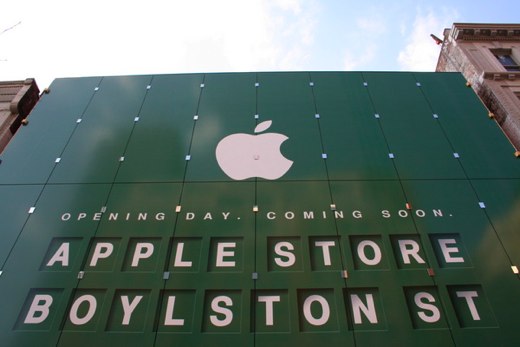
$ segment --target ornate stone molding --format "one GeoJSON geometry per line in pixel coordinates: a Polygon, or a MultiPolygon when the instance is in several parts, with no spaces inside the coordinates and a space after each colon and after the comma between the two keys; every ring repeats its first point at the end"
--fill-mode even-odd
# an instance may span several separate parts
{"type": "Polygon", "coordinates": [[[511,72],[495,71],[491,72],[487,71],[488,72],[483,72],[483,79],[492,80],[515,80],[520,79],[520,72],[511,72]]]}
{"type": "Polygon", "coordinates": [[[458,41],[466,40],[469,41],[520,41],[520,24],[485,24],[463,23],[454,23],[449,36],[458,41]]]}

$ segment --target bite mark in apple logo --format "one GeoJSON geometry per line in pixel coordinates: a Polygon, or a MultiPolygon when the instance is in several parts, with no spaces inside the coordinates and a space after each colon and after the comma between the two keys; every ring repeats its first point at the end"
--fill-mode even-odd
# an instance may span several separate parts
{"type": "Polygon", "coordinates": [[[258,124],[254,131],[255,135],[240,133],[231,134],[223,138],[218,144],[215,151],[217,162],[224,173],[234,180],[241,180],[256,177],[272,180],[282,177],[292,166],[293,162],[283,156],[280,150],[281,144],[289,138],[283,134],[275,133],[271,133],[257,134],[268,129],[271,125],[273,121],[269,120],[258,124]]]}

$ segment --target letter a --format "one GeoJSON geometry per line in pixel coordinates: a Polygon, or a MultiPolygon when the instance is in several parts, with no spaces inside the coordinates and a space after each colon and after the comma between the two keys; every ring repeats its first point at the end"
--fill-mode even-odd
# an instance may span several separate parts
{"type": "Polygon", "coordinates": [[[46,265],[47,266],[52,266],[57,262],[61,262],[63,267],[64,267],[68,266],[69,262],[69,242],[64,242],[54,254],[51,259],[50,259],[46,265]]]}

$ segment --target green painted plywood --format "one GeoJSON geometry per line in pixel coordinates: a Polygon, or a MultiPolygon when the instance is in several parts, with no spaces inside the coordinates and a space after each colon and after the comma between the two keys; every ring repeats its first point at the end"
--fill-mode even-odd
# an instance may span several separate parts
{"type": "Polygon", "coordinates": [[[255,233],[253,208],[255,187],[253,182],[219,183],[204,182],[206,183],[186,183],[183,188],[182,197],[178,205],[177,221],[173,232],[165,269],[169,274],[161,294],[161,302],[158,314],[156,346],[203,344],[222,346],[229,344],[253,345],[253,336],[250,327],[253,318],[250,309],[251,298],[254,282],[252,277],[255,267],[255,233]],[[219,313],[218,307],[224,308],[223,313],[219,313]]]}
{"type": "Polygon", "coordinates": [[[4,186],[0,186],[0,195],[2,198],[0,201],[0,220],[2,220],[2,241],[0,244],[0,264],[3,266],[23,229],[26,222],[29,217],[30,208],[34,206],[42,187],[38,185],[34,186],[19,186],[8,185],[4,186]]]}
{"type": "Polygon", "coordinates": [[[0,274],[1,298],[0,336],[6,346],[50,345],[55,346],[168,346],[172,345],[309,346],[324,344],[335,346],[514,346],[519,338],[515,324],[518,286],[515,213],[519,165],[497,127],[457,74],[410,73],[320,72],[265,73],[261,72],[112,77],[57,80],[34,112],[50,119],[69,119],[67,128],[36,121],[2,156],[0,167],[1,216],[6,237],[1,249],[5,262],[0,274]],[[23,141],[41,141],[36,151],[41,161],[22,154],[23,141]],[[18,175],[19,168],[31,169],[18,175]]]}
{"type": "Polygon", "coordinates": [[[217,74],[206,75],[204,79],[199,86],[200,92],[199,103],[197,109],[193,111],[193,115],[199,116],[197,120],[193,120],[194,129],[189,151],[185,154],[190,156],[186,176],[186,181],[214,181],[231,180],[218,165],[215,150],[219,142],[225,137],[235,133],[253,134],[256,123],[254,118],[256,101],[255,74],[217,74]]]}
{"type": "Polygon", "coordinates": [[[463,178],[464,174],[453,154],[453,149],[433,116],[433,111],[421,91],[422,85],[418,86],[418,82],[412,73],[364,73],[363,76],[367,83],[367,87],[376,113],[380,115],[381,126],[387,140],[390,152],[394,155],[396,165],[399,175],[402,179],[419,178],[463,178]]]}
{"type": "Polygon", "coordinates": [[[446,306],[446,313],[456,344],[466,346],[482,343],[487,344],[497,343],[507,345],[509,341],[518,339],[516,330],[511,329],[507,335],[499,332],[497,327],[511,326],[510,316],[517,308],[515,302],[510,299],[518,289],[518,278],[511,270],[511,263],[503,243],[491,224],[485,209],[479,203],[472,185],[463,181],[444,181],[438,182],[417,181],[405,183],[405,189],[413,193],[413,198],[421,196],[420,203],[426,205],[444,202],[449,211],[445,218],[424,218],[416,222],[420,234],[428,234],[429,242],[426,250],[435,261],[433,265],[435,272],[434,280],[441,288],[440,295],[446,306]]]}
{"type": "Polygon", "coordinates": [[[0,183],[13,184],[44,184],[54,170],[56,158],[60,157],[77,126],[77,119],[82,118],[94,94],[94,88],[100,83],[101,78],[87,78],[57,79],[50,85],[50,94],[43,94],[41,100],[32,111],[29,119],[29,125],[21,128],[9,144],[9,149],[4,151],[1,156],[2,162],[0,166],[0,183]]]}
{"type": "Polygon", "coordinates": [[[66,321],[59,345],[67,346],[71,344],[88,346],[93,339],[101,346],[108,346],[120,343],[128,334],[132,335],[132,343],[140,345],[151,345],[155,339],[154,325],[156,315],[155,311],[164,283],[163,275],[176,217],[172,206],[179,198],[181,185],[173,183],[116,184],[112,188],[96,232],[90,239],[89,248],[83,253],[82,266],[84,277],[78,284],[73,300],[79,300],[83,297],[93,296],[98,306],[94,315],[88,322],[79,326],[70,318],[66,321]],[[145,202],[141,196],[149,197],[145,202]],[[164,208],[167,201],[170,207],[164,208]]]}
{"type": "Polygon", "coordinates": [[[320,137],[319,123],[315,116],[317,112],[313,97],[310,77],[309,73],[287,73],[282,75],[275,73],[258,73],[258,80],[259,84],[258,91],[258,113],[260,121],[269,120],[273,122],[270,131],[285,134],[289,138],[282,144],[281,149],[284,156],[293,162],[292,167],[282,178],[289,180],[323,180],[327,178],[323,156],[323,150],[320,137]]]}
{"type": "Polygon", "coordinates": [[[329,178],[334,180],[351,179],[387,179],[396,178],[396,172],[391,160],[387,160],[389,151],[367,89],[363,84],[364,80],[361,73],[312,73],[313,89],[324,149],[327,155],[327,165],[329,178]]]}
{"type": "Polygon", "coordinates": [[[125,161],[118,171],[117,182],[183,181],[186,165],[185,156],[188,154],[192,137],[192,132],[195,125],[193,118],[196,113],[201,92],[200,85],[203,80],[203,74],[171,75],[154,76],[142,108],[134,119],[135,125],[125,153],[125,161]]]}
{"type": "Polygon", "coordinates": [[[104,185],[85,186],[81,185],[46,186],[26,223],[3,269],[0,284],[0,291],[7,300],[2,301],[2,310],[12,313],[1,315],[2,341],[8,346],[32,346],[39,344],[55,345],[61,334],[61,321],[67,311],[70,296],[78,282],[77,276],[82,264],[82,255],[86,252],[90,238],[99,223],[91,218],[103,204],[108,194],[108,186],[104,185]]]}
{"type": "Polygon", "coordinates": [[[125,154],[125,149],[130,135],[134,126],[134,118],[137,116],[148,91],[147,87],[151,80],[151,76],[139,76],[137,77],[105,77],[100,83],[76,130],[63,152],[61,159],[51,175],[49,182],[54,183],[101,183],[110,182],[114,179],[121,161],[125,154]]]}
{"type": "Polygon", "coordinates": [[[257,188],[257,198],[258,208],[256,229],[257,239],[256,264],[258,276],[256,283],[257,297],[254,304],[257,309],[255,328],[258,332],[255,337],[256,344],[262,346],[291,344],[309,346],[319,344],[324,333],[329,337],[328,343],[333,346],[355,343],[343,293],[345,282],[341,275],[345,265],[345,258],[334,220],[334,213],[330,208],[330,194],[327,182],[259,182],[257,188]],[[273,312],[269,316],[267,308],[272,308],[273,312]],[[313,196],[312,200],[304,197],[313,196]]]}
{"type": "Polygon", "coordinates": [[[500,129],[497,122],[489,117],[488,112],[471,88],[463,88],[466,82],[462,75],[455,73],[432,74],[424,73],[415,73],[416,78],[422,85],[421,89],[425,97],[432,106],[433,112],[437,114],[439,123],[456,152],[460,153],[460,161],[468,178],[504,178],[519,177],[519,167],[513,154],[515,150],[500,129]]]}
{"type": "Polygon", "coordinates": [[[518,231],[519,220],[520,216],[517,211],[518,205],[520,184],[518,180],[474,180],[472,182],[480,201],[484,204],[485,208],[484,212],[489,219],[491,226],[489,230],[490,233],[494,232],[504,248],[513,265],[520,264],[520,257],[517,246],[520,241],[520,235],[518,231]]]}

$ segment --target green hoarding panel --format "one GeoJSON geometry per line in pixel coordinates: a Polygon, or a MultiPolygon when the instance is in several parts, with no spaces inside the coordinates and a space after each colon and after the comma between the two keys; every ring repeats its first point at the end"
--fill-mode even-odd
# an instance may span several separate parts
{"type": "Polygon", "coordinates": [[[200,96],[200,85],[204,75],[177,75],[175,76],[155,76],[152,81],[153,87],[149,89],[142,107],[136,115],[126,121],[136,123],[124,153],[124,164],[119,169],[116,180],[122,182],[183,181],[186,163],[184,156],[188,154],[192,137],[193,122],[200,96]],[[154,137],[154,141],[149,140],[154,137]]]}
{"type": "Polygon", "coordinates": [[[475,101],[475,94],[471,88],[461,88],[466,82],[462,75],[456,74],[433,74],[424,73],[415,75],[420,84],[425,97],[432,106],[433,111],[438,117],[439,124],[445,133],[455,152],[459,153],[461,163],[467,176],[471,178],[511,178],[518,177],[520,168],[511,157],[512,146],[500,129],[498,123],[488,116],[488,111],[480,104],[475,101]]]}
{"type": "Polygon", "coordinates": [[[199,93],[197,107],[189,117],[193,125],[193,131],[192,140],[186,153],[186,161],[190,161],[187,167],[186,180],[191,181],[214,181],[231,180],[219,167],[215,153],[217,145],[221,139],[233,133],[241,133],[252,134],[255,126],[255,74],[219,74],[215,75],[206,75],[199,85],[199,93]]]}
{"type": "Polygon", "coordinates": [[[421,178],[463,178],[464,174],[453,156],[453,151],[448,141],[433,116],[434,112],[425,98],[414,74],[410,73],[394,74],[396,73],[365,73],[364,77],[368,84],[367,88],[375,111],[379,116],[379,120],[399,175],[402,179],[421,178]]]}
{"type": "Polygon", "coordinates": [[[489,220],[491,230],[495,232],[497,238],[499,239],[512,263],[516,264],[520,263],[520,256],[517,245],[520,241],[520,235],[518,232],[518,226],[520,222],[520,216],[516,210],[520,196],[520,181],[516,180],[492,180],[479,180],[472,181],[478,195],[479,201],[483,203],[485,208],[484,212],[489,220]]]}
{"type": "Polygon", "coordinates": [[[253,182],[235,182],[231,183],[198,182],[184,184],[181,198],[178,205],[178,218],[174,229],[171,234],[171,244],[164,268],[169,274],[160,294],[161,302],[158,314],[156,346],[171,346],[172,344],[225,346],[231,344],[246,346],[253,346],[250,305],[254,282],[252,276],[255,266],[255,224],[253,210],[255,186],[253,182]],[[222,313],[214,312],[215,307],[221,307],[222,313]]]}
{"type": "Polygon", "coordinates": [[[83,259],[82,255],[87,251],[90,238],[94,235],[97,223],[93,218],[106,201],[110,185],[47,185],[32,208],[26,222],[3,267],[0,285],[0,291],[5,299],[2,303],[3,312],[19,311],[12,315],[1,314],[2,327],[10,326],[1,332],[3,344],[9,346],[55,345],[60,338],[63,318],[66,314],[70,296],[78,284],[78,275],[82,268],[83,259]]]}
{"type": "Polygon", "coordinates": [[[5,346],[318,346],[516,346],[520,337],[515,318],[519,310],[518,203],[520,165],[507,139],[459,74],[367,72],[260,72],[76,78],[56,80],[33,111],[30,124],[20,130],[0,159],[0,212],[3,241],[0,246],[0,339],[5,346]]]}
{"type": "Polygon", "coordinates": [[[300,180],[304,179],[315,180],[322,180],[327,178],[326,170],[322,156],[327,153],[323,151],[318,120],[315,119],[316,109],[311,87],[309,85],[311,76],[307,73],[290,73],[284,74],[270,73],[258,74],[257,98],[259,121],[272,120],[272,125],[268,131],[285,135],[288,139],[282,143],[281,148],[284,156],[292,162],[290,168],[283,178],[289,180],[300,180]]]}
{"type": "Polygon", "coordinates": [[[397,177],[392,161],[388,159],[388,147],[373,106],[367,89],[363,84],[363,78],[362,74],[312,73],[311,77],[315,84],[313,89],[317,112],[315,117],[319,117],[319,121],[324,151],[327,155],[327,166],[330,179],[351,179],[355,180],[378,179],[393,179],[397,177]],[[349,150],[356,147],[356,151],[349,150]]]}
{"type": "Polygon", "coordinates": [[[43,186],[36,185],[24,186],[10,185],[0,186],[0,195],[2,198],[0,201],[0,220],[2,220],[2,241],[0,244],[0,264],[4,264],[16,243],[29,216],[29,213],[34,206],[43,186]]]}
{"type": "Polygon", "coordinates": [[[113,181],[120,163],[125,160],[124,152],[129,138],[135,124],[134,120],[147,96],[147,87],[151,80],[151,76],[140,76],[138,77],[105,77],[94,89],[94,95],[78,124],[77,120],[69,119],[78,125],[68,143],[49,181],[53,183],[101,183],[113,181]]]}
{"type": "Polygon", "coordinates": [[[0,170],[0,183],[15,184],[42,184],[46,182],[54,169],[56,159],[60,157],[77,126],[77,120],[83,117],[94,96],[94,89],[100,82],[101,78],[74,78],[72,79],[60,79],[53,82],[51,94],[43,94],[42,102],[38,103],[32,111],[30,122],[31,126],[22,128],[25,136],[16,136],[9,144],[9,150],[2,153],[2,160],[5,165],[9,164],[10,170],[0,170]]]}

